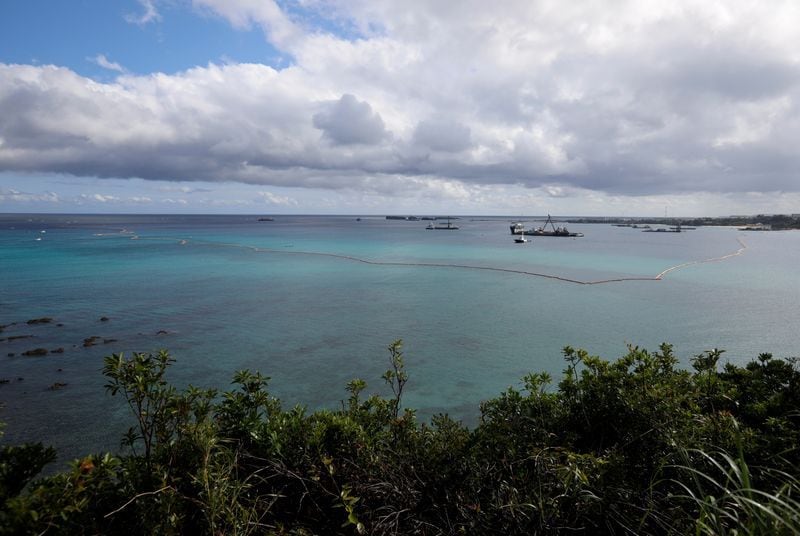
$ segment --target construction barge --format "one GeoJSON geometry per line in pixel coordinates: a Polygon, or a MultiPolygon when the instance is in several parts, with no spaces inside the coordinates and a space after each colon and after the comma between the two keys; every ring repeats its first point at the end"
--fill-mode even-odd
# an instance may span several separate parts
{"type": "Polygon", "coordinates": [[[552,237],[583,237],[584,233],[569,232],[565,226],[557,226],[556,227],[549,214],[546,221],[542,226],[532,229],[525,229],[522,222],[515,222],[510,225],[511,235],[547,236],[552,237]],[[547,228],[549,224],[550,229],[547,228]]]}

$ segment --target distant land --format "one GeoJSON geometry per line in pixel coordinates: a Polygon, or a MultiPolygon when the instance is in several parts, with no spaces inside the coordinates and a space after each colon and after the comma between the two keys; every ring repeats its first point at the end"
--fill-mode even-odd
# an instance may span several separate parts
{"type": "MultiPolygon", "coordinates": [[[[660,225],[690,227],[695,226],[731,226],[744,227],[750,230],[787,230],[800,229],[800,213],[793,214],[781,214],[737,215],[718,217],[617,217],[610,216],[574,217],[553,217],[552,222],[564,222],[572,224],[587,224],[660,225]]],[[[400,215],[387,215],[386,220],[400,220],[411,221],[449,219],[460,219],[456,217],[400,215]]],[[[543,216],[518,217],[525,220],[545,219],[543,216]]]]}
{"type": "Polygon", "coordinates": [[[760,225],[760,230],[785,230],[800,229],[800,214],[776,215],[767,215],[742,216],[708,217],[687,218],[667,217],[660,218],[644,217],[591,217],[571,218],[566,221],[570,223],[590,224],[594,223],[615,224],[642,224],[696,226],[739,226],[753,228],[760,225]]]}

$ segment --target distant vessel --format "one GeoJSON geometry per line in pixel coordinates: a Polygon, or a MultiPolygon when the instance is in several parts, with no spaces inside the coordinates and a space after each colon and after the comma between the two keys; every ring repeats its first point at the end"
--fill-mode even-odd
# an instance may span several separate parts
{"type": "Polygon", "coordinates": [[[510,227],[512,235],[550,236],[553,237],[580,237],[584,236],[583,233],[577,233],[569,232],[565,226],[556,227],[552,220],[549,213],[546,222],[541,226],[532,230],[525,230],[520,222],[513,223],[510,227]],[[546,230],[549,223],[551,230],[546,230]]]}
{"type": "Polygon", "coordinates": [[[449,217],[446,224],[442,225],[435,225],[430,222],[426,228],[428,230],[458,230],[459,228],[458,226],[451,224],[449,217]]]}
{"type": "Polygon", "coordinates": [[[415,216],[386,216],[387,221],[388,220],[392,220],[413,221],[418,221],[422,218],[415,216]]]}
{"type": "Polygon", "coordinates": [[[759,223],[753,223],[755,224],[750,224],[743,227],[738,228],[738,230],[743,231],[771,231],[773,227],[769,224],[759,223]]]}
{"type": "Polygon", "coordinates": [[[642,232],[657,232],[662,233],[666,232],[673,233],[678,233],[682,232],[686,230],[694,230],[696,227],[683,227],[680,223],[676,225],[669,228],[670,229],[664,228],[659,228],[655,229],[647,228],[642,232]]]}
{"type": "Polygon", "coordinates": [[[274,221],[274,218],[268,217],[261,217],[263,218],[258,218],[258,221],[265,222],[269,222],[274,221]]]}

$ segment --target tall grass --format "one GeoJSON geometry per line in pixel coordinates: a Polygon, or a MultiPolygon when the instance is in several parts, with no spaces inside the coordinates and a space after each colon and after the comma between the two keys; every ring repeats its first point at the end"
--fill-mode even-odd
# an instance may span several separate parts
{"type": "Polygon", "coordinates": [[[672,481],[685,492],[677,496],[677,500],[687,500],[697,508],[695,535],[731,536],[750,535],[800,535],[800,480],[797,475],[769,468],[758,469],[760,485],[753,485],[751,470],[740,452],[735,458],[724,451],[709,453],[698,450],[688,450],[683,452],[685,463],[674,467],[687,478],[672,481]]]}

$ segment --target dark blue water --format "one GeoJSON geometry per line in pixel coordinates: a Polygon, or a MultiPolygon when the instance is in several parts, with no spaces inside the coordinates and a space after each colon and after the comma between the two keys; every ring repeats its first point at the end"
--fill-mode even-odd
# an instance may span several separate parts
{"type": "Polygon", "coordinates": [[[5,405],[0,418],[8,423],[3,443],[40,440],[56,445],[67,459],[88,450],[115,449],[128,423],[122,400],[104,394],[101,359],[110,353],[169,349],[177,359],[169,378],[177,384],[225,388],[237,368],[257,369],[272,377],[272,392],[289,404],[331,408],[346,398],[345,383],[356,376],[368,380],[370,392],[383,390],[381,375],[388,365],[385,347],[398,337],[404,339],[409,379],[406,402],[424,417],[441,411],[474,423],[480,401],[497,394],[529,371],[548,371],[557,378],[563,366],[561,348],[569,344],[611,359],[623,354],[628,343],[655,349],[660,342],[672,342],[683,363],[704,349],[726,348],[726,359],[740,363],[766,350],[781,356],[797,355],[800,287],[795,275],[800,259],[800,232],[742,233],[730,228],[705,228],[678,234],[647,233],[604,225],[570,226],[586,235],[579,239],[536,238],[524,245],[512,243],[508,218],[458,220],[459,231],[426,231],[426,222],[389,221],[381,218],[281,216],[268,223],[251,216],[62,216],[0,215],[0,324],[8,325],[0,337],[32,336],[0,343],[0,402],[5,405]],[[748,247],[738,256],[674,270],[662,280],[581,285],[511,272],[428,266],[365,264],[353,259],[382,263],[449,264],[546,274],[586,281],[632,277],[651,277],[674,265],[728,255],[741,247],[738,238],[748,247]],[[21,352],[40,347],[65,351],[41,357],[23,357],[21,352]],[[52,324],[26,325],[25,320],[48,316],[52,324]],[[96,346],[83,347],[84,338],[100,337],[96,346]],[[49,390],[58,381],[64,388],[49,390]]]}

